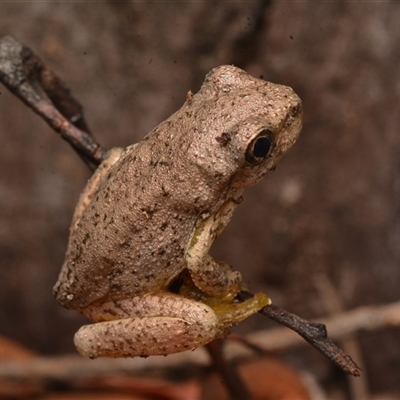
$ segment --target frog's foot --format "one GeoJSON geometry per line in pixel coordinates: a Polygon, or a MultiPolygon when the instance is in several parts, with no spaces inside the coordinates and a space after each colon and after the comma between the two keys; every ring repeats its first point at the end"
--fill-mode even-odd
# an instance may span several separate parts
{"type": "Polygon", "coordinates": [[[223,298],[221,302],[217,300],[219,299],[211,298],[204,303],[210,306],[218,317],[219,325],[220,329],[226,329],[237,324],[243,320],[256,313],[264,307],[272,304],[270,299],[265,293],[257,293],[251,298],[242,302],[226,302],[223,298]]]}
{"type": "Polygon", "coordinates": [[[220,329],[219,319],[208,305],[176,295],[167,293],[155,294],[88,307],[81,312],[96,320],[104,319],[103,321],[82,327],[75,335],[74,342],[77,349],[82,355],[90,358],[105,357],[127,357],[171,354],[196,348],[208,343],[216,338],[223,336],[224,331],[220,329]]]}
{"type": "MultiPolygon", "coordinates": [[[[244,289],[244,284],[234,284],[226,289],[217,296],[208,296],[196,286],[190,274],[184,272],[181,275],[182,283],[179,289],[179,294],[185,297],[199,301],[206,304],[211,307],[217,316],[219,321],[219,325],[221,329],[226,329],[238,323],[262,309],[262,308],[271,304],[271,300],[263,293],[258,293],[248,300],[241,302],[236,301],[235,299],[240,290],[244,289]]],[[[219,261],[218,265],[223,265],[223,263],[219,261]]],[[[231,268],[226,264],[225,264],[226,268],[231,268]]]]}
{"type": "MultiPolygon", "coordinates": [[[[238,284],[236,283],[226,289],[217,296],[208,296],[196,286],[190,274],[184,271],[180,276],[183,282],[178,290],[181,296],[199,301],[210,306],[218,317],[220,329],[225,329],[237,324],[252,315],[261,310],[262,308],[271,304],[270,298],[265,293],[258,293],[251,298],[240,303],[236,299],[237,294],[242,290],[245,290],[243,283],[238,284]]],[[[220,261],[218,265],[224,265],[220,261]]],[[[226,263],[226,268],[230,268],[226,263]]]]}

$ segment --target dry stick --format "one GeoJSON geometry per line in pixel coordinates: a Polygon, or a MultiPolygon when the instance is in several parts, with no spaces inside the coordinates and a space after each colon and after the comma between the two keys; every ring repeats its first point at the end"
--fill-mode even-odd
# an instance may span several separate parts
{"type": "MultiPolygon", "coordinates": [[[[331,338],[336,341],[339,341],[352,336],[361,331],[368,331],[370,332],[378,330],[391,328],[400,326],[400,301],[378,306],[371,306],[361,307],[328,317],[321,320],[322,323],[327,326],[331,338]]],[[[253,346],[260,347],[271,352],[279,352],[304,345],[304,339],[297,335],[292,331],[285,328],[278,327],[274,329],[255,331],[245,337],[253,346]]]]}
{"type": "MultiPolygon", "coordinates": [[[[82,107],[70,94],[68,89],[56,75],[46,67],[40,59],[28,48],[8,35],[0,39],[0,79],[8,88],[46,121],[63,139],[67,140],[89,166],[94,170],[104,158],[104,151],[91,135],[82,115],[82,107]]],[[[296,316],[274,305],[263,308],[260,313],[292,329],[298,333],[307,341],[334,362],[345,371],[355,376],[359,376],[359,369],[349,356],[342,351],[327,338],[326,329],[322,324],[311,323],[296,316]]],[[[247,292],[242,292],[240,297],[244,299],[253,296],[247,292]]]]}
{"type": "Polygon", "coordinates": [[[104,158],[104,152],[91,134],[83,118],[82,107],[70,94],[63,82],[50,70],[44,64],[30,49],[9,36],[0,38],[0,81],[13,93],[23,101],[46,121],[50,127],[60,134],[77,152],[86,163],[94,170],[104,158]]]}
{"type": "MultiPolygon", "coordinates": [[[[354,376],[360,376],[360,369],[350,356],[348,355],[331,341],[328,337],[326,327],[324,324],[307,321],[283,309],[276,305],[272,304],[261,309],[259,313],[291,329],[300,335],[309,343],[328,358],[345,372],[354,376]]],[[[253,296],[251,293],[243,291],[239,295],[240,300],[245,300],[253,296]]]]}

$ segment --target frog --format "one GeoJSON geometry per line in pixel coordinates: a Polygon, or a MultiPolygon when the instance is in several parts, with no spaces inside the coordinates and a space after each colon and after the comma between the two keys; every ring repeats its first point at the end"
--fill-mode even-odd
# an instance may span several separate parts
{"type": "Polygon", "coordinates": [[[216,260],[210,255],[210,247],[230,221],[236,208],[242,201],[245,188],[255,185],[270,171],[274,170],[278,161],[296,141],[302,128],[302,102],[290,87],[265,81],[231,65],[223,65],[210,70],[197,94],[189,92],[182,107],[138,142],[125,148],[112,148],[89,180],[78,202],[72,221],[65,259],[53,291],[59,305],[84,315],[92,322],[81,327],[74,336],[74,343],[79,353],[86,357],[129,357],[171,354],[194,349],[226,336],[230,328],[271,303],[267,295],[261,292],[244,301],[238,301],[238,292],[247,289],[240,273],[227,263],[216,260]]]}

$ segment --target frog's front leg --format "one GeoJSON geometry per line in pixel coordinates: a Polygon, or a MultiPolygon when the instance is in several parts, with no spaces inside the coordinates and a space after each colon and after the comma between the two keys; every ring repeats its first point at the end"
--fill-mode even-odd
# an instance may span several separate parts
{"type": "Polygon", "coordinates": [[[217,262],[208,254],[212,244],[216,238],[223,230],[230,220],[234,211],[240,200],[228,199],[220,208],[216,213],[201,221],[197,225],[186,252],[186,258],[187,268],[195,285],[209,296],[221,296],[229,293],[235,295],[242,287],[242,282],[241,275],[238,271],[234,271],[229,265],[223,262],[217,262]]]}
{"type": "Polygon", "coordinates": [[[214,312],[208,305],[170,293],[163,292],[124,300],[91,305],[79,311],[97,323],[81,327],[74,337],[75,346],[82,355],[90,358],[105,357],[127,357],[157,355],[165,355],[193,349],[203,345],[224,334],[224,330],[219,327],[218,318],[214,312]]]}
{"type": "Polygon", "coordinates": [[[271,303],[270,299],[264,294],[260,293],[245,302],[239,303],[235,301],[236,296],[240,290],[246,289],[239,272],[234,270],[226,263],[214,260],[208,253],[211,246],[215,239],[222,231],[230,220],[239,200],[228,199],[217,212],[200,222],[196,227],[186,253],[186,262],[190,277],[184,277],[184,283],[180,291],[183,296],[195,298],[209,305],[218,316],[220,325],[228,327],[259,311],[263,307],[271,303]]]}
{"type": "Polygon", "coordinates": [[[207,253],[202,260],[201,264],[193,265],[189,270],[191,274],[191,278],[196,286],[200,289],[207,295],[213,297],[221,297],[221,296],[234,298],[240,290],[245,289],[240,272],[233,270],[231,266],[221,261],[216,261],[207,253]]]}

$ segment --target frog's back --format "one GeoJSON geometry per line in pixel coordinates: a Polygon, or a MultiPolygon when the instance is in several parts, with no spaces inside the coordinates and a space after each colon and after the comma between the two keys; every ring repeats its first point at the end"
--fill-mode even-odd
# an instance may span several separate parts
{"type": "Polygon", "coordinates": [[[162,164],[147,168],[156,151],[154,142],[144,140],[133,150],[126,153],[121,160],[113,165],[110,170],[101,180],[96,191],[92,193],[91,200],[74,220],[64,263],[54,290],[58,302],[66,308],[80,309],[100,299],[117,299],[161,290],[183,269],[185,248],[197,217],[191,213],[186,213],[174,204],[171,187],[166,186],[167,179],[163,178],[165,171],[162,164]]]}

